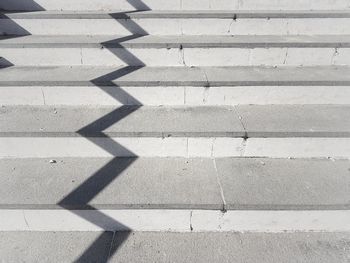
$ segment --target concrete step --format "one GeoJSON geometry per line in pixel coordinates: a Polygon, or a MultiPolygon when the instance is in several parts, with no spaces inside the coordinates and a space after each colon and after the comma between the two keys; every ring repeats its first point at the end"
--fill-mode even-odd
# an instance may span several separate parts
{"type": "Polygon", "coordinates": [[[120,67],[65,66],[61,67],[13,67],[3,68],[0,72],[0,87],[24,85],[29,86],[140,86],[144,87],[155,86],[190,86],[203,87],[234,86],[263,86],[274,85],[283,86],[318,85],[345,86],[350,84],[350,67],[346,66],[325,66],[303,67],[192,67],[188,68],[176,67],[120,67]],[[17,79],[19,75],[22,79],[17,79]]]}
{"type": "Polygon", "coordinates": [[[325,263],[332,262],[347,263],[349,258],[348,254],[350,237],[348,232],[334,233],[310,233],[306,232],[296,233],[274,233],[270,234],[256,233],[217,233],[213,232],[201,233],[117,232],[72,232],[0,232],[0,242],[2,248],[0,255],[6,262],[18,262],[25,259],[31,262],[38,260],[46,262],[52,260],[52,254],[59,262],[108,262],[135,262],[139,263],[146,262],[200,262],[204,259],[213,262],[232,262],[233,257],[236,262],[256,263],[287,262],[292,258],[297,262],[305,263],[314,262],[325,263]],[[94,243],[95,247],[89,247],[90,243],[94,243]],[[283,251],[276,249],[282,247],[283,251]]]}
{"type": "Polygon", "coordinates": [[[31,34],[36,35],[128,35],[132,34],[147,35],[263,35],[313,35],[322,34],[337,35],[350,34],[350,11],[336,11],[263,11],[191,11],[186,12],[180,11],[152,11],[120,12],[92,11],[88,12],[76,11],[48,11],[26,12],[3,12],[1,17],[0,34],[15,35],[31,34]]]}
{"type": "Polygon", "coordinates": [[[5,191],[0,192],[0,205],[1,211],[8,209],[57,209],[61,208],[79,210],[94,208],[99,209],[175,209],[248,210],[256,211],[279,210],[336,210],[349,209],[350,185],[349,172],[350,160],[284,159],[252,158],[116,158],[66,158],[58,157],[53,164],[48,158],[12,159],[0,159],[0,183],[5,191]]]}
{"type": "Polygon", "coordinates": [[[49,106],[31,107],[9,106],[0,108],[0,122],[7,125],[0,125],[0,137],[72,137],[76,136],[97,137],[155,137],[257,137],[350,137],[350,122],[345,121],[350,114],[350,106],[310,105],[279,105],[254,106],[250,104],[233,107],[152,107],[127,106],[121,107],[55,107],[49,106]]]}
{"type": "Polygon", "coordinates": [[[342,66],[322,67],[285,67],[281,68],[265,67],[206,67],[202,68],[176,67],[119,67],[85,67],[11,67],[0,69],[0,105],[107,105],[111,106],[124,105],[222,105],[253,104],[265,105],[270,104],[350,104],[350,93],[349,84],[350,68],[342,66]]]}
{"type": "Polygon", "coordinates": [[[237,0],[223,0],[219,1],[215,0],[203,0],[199,1],[191,0],[120,0],[113,1],[105,0],[63,0],[59,1],[51,0],[2,0],[0,4],[0,9],[9,10],[27,10],[31,11],[46,10],[120,10],[150,10],[148,9],[157,10],[270,10],[313,10],[318,9],[325,10],[329,9],[336,10],[346,10],[350,9],[348,0],[307,0],[309,1],[300,0],[291,2],[290,0],[267,0],[263,1],[255,0],[247,0],[243,1],[237,0]]]}
{"type": "Polygon", "coordinates": [[[272,138],[250,138],[246,140],[242,138],[222,137],[171,137],[167,138],[155,137],[78,137],[0,137],[0,158],[37,158],[90,157],[173,157],[250,157],[291,158],[313,158],[346,159],[350,159],[350,138],[345,138],[314,137],[272,138]]]}
{"type": "Polygon", "coordinates": [[[252,66],[264,65],[269,66],[279,66],[346,65],[350,64],[350,35],[332,36],[328,35],[308,36],[188,36],[136,36],[131,37],[115,36],[46,36],[31,35],[13,38],[0,37],[0,55],[15,65],[22,66],[68,65],[121,66],[125,65],[138,66],[252,66]]]}

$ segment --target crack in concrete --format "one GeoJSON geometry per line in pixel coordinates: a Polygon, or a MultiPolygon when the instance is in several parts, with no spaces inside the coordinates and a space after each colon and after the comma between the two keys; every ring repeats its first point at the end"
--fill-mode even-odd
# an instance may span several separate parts
{"type": "Polygon", "coordinates": [[[191,211],[190,214],[190,231],[192,232],[194,229],[192,223],[193,211],[191,211]]]}
{"type": "Polygon", "coordinates": [[[225,199],[224,192],[219,176],[219,173],[217,168],[216,159],[214,158],[212,158],[215,172],[218,186],[219,186],[221,198],[223,203],[221,211],[224,213],[228,212],[227,211],[226,206],[227,208],[227,204],[225,199]]]}
{"type": "Polygon", "coordinates": [[[334,65],[335,64],[335,60],[336,58],[339,54],[339,52],[337,46],[334,50],[331,60],[331,65],[334,65]]]}
{"type": "Polygon", "coordinates": [[[83,63],[83,55],[82,46],[80,49],[80,61],[81,65],[85,65],[83,63]]]}
{"type": "Polygon", "coordinates": [[[40,87],[40,88],[42,95],[44,105],[46,105],[46,101],[44,92],[42,87],[40,87]]]}
{"type": "Polygon", "coordinates": [[[203,73],[206,80],[206,83],[205,88],[209,88],[210,86],[210,84],[206,73],[204,69],[203,68],[203,73]]]}
{"type": "Polygon", "coordinates": [[[25,222],[28,229],[29,231],[30,229],[30,227],[28,222],[26,218],[24,210],[22,210],[23,218],[25,222]]]}
{"type": "Polygon", "coordinates": [[[230,23],[229,26],[227,33],[229,33],[232,37],[231,30],[232,24],[236,21],[237,17],[236,18],[236,14],[235,14],[230,23]]]}
{"type": "Polygon", "coordinates": [[[243,118],[239,113],[236,105],[233,105],[233,110],[235,113],[240,123],[241,124],[244,131],[244,137],[243,137],[245,140],[248,139],[248,133],[245,125],[243,121],[243,118]]]}
{"type": "Polygon", "coordinates": [[[180,51],[181,61],[184,66],[187,66],[185,59],[185,51],[182,45],[183,44],[180,44],[179,51],[180,51]]]}
{"type": "Polygon", "coordinates": [[[283,65],[285,65],[287,61],[289,50],[289,48],[286,48],[285,59],[284,57],[283,65]]]}

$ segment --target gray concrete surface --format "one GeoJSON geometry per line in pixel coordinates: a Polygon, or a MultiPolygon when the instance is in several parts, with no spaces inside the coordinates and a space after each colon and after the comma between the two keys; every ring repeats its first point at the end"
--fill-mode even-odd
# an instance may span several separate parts
{"type": "Polygon", "coordinates": [[[220,194],[220,189],[217,179],[218,175],[222,187],[227,209],[294,209],[298,210],[309,209],[346,209],[350,208],[349,199],[350,187],[349,174],[350,164],[348,160],[323,160],[301,159],[296,160],[282,159],[254,158],[245,159],[239,158],[222,158],[216,159],[217,173],[212,159],[208,158],[189,159],[185,158],[126,158],[116,159],[108,163],[110,159],[102,158],[55,158],[56,163],[50,163],[50,159],[7,159],[0,160],[0,183],[2,187],[0,192],[1,208],[58,208],[57,203],[73,190],[77,192],[65,200],[65,206],[72,208],[84,208],[87,202],[92,205],[99,208],[116,208],[201,209],[221,209],[223,204],[220,194]],[[87,183],[82,184],[86,179],[87,183]]]}
{"type": "Polygon", "coordinates": [[[350,172],[350,162],[343,160],[332,161],[330,160],[319,160],[301,159],[297,160],[279,159],[242,159],[223,158],[216,161],[217,168],[224,194],[227,209],[250,209],[254,210],[275,209],[317,209],[350,209],[350,182],[349,178],[350,172]]]}
{"type": "Polygon", "coordinates": [[[151,67],[137,68],[131,67],[83,67],[38,67],[34,70],[30,67],[11,67],[0,70],[0,86],[17,86],[21,85],[32,86],[89,86],[93,85],[104,86],[112,86],[116,85],[127,86],[209,86],[267,86],[265,85],[296,86],[307,85],[311,86],[318,85],[343,86],[350,85],[350,67],[344,66],[324,66],[302,67],[202,67],[185,68],[183,67],[151,67]],[[20,81],[17,76],[21,76],[20,81]]]}
{"type": "Polygon", "coordinates": [[[223,136],[236,137],[243,137],[245,133],[237,114],[233,107],[129,107],[65,107],[29,107],[7,106],[0,108],[0,136],[79,136],[79,134],[86,136],[90,136],[139,137],[219,137],[223,136]]]}
{"type": "Polygon", "coordinates": [[[132,12],[115,10],[115,12],[111,11],[98,11],[94,10],[88,11],[47,11],[25,12],[7,12],[6,16],[11,19],[108,19],[149,18],[197,18],[195,19],[204,18],[236,19],[259,18],[264,19],[271,18],[269,19],[278,18],[350,18],[350,10],[271,10],[266,11],[258,10],[222,10],[218,11],[210,10],[201,10],[178,10],[174,11],[162,10],[155,10],[132,12]]]}
{"type": "Polygon", "coordinates": [[[3,0],[1,3],[1,8],[8,10],[49,10],[143,10],[147,9],[156,10],[349,10],[348,0],[315,0],[291,2],[290,0],[267,0],[262,2],[258,0],[245,1],[235,0],[226,0],[222,1],[210,0],[199,1],[163,0],[144,0],[141,2],[137,0],[120,0],[112,2],[108,0],[63,0],[59,2],[50,0],[36,0],[35,2],[26,0],[3,0]]]}
{"type": "Polygon", "coordinates": [[[26,159],[0,160],[0,180],[1,190],[0,207],[57,208],[60,201],[65,198],[64,206],[68,208],[86,208],[87,202],[97,208],[174,208],[189,208],[222,209],[222,201],[214,167],[211,159],[163,158],[122,158],[113,160],[100,158],[55,158],[56,163],[50,163],[50,159],[26,159]],[[73,195],[66,196],[74,191],[73,195]]]}
{"type": "Polygon", "coordinates": [[[301,35],[297,36],[279,35],[267,35],[255,36],[247,35],[225,36],[200,36],[202,35],[194,36],[160,36],[150,35],[142,36],[132,39],[126,39],[121,35],[93,35],[89,36],[85,35],[76,35],[72,36],[66,35],[29,35],[13,38],[9,38],[5,36],[0,36],[0,48],[35,48],[54,47],[65,48],[72,47],[101,48],[102,46],[108,48],[117,48],[121,47],[128,48],[209,48],[219,47],[221,48],[230,47],[249,48],[296,47],[300,48],[305,47],[341,48],[350,47],[350,35],[301,35]]]}
{"type": "MultiPolygon", "coordinates": [[[[244,233],[184,233],[138,232],[116,232],[111,251],[110,262],[221,262],[243,262],[247,263],[266,262],[293,262],[324,263],[334,262],[345,263],[349,261],[350,240],[349,233],[284,233],[276,234],[244,233]]],[[[107,232],[98,239],[100,232],[0,232],[0,242],[1,246],[0,255],[3,262],[45,262],[53,260],[53,254],[56,262],[106,262],[111,247],[112,233],[107,232]],[[93,241],[97,240],[92,248],[88,248],[93,241]],[[87,249],[89,253],[84,253],[87,249]]]]}
{"type": "Polygon", "coordinates": [[[103,262],[107,262],[108,255],[113,237],[113,232],[36,232],[0,232],[0,262],[8,263],[23,262],[103,262]],[[95,245],[90,247],[93,243],[95,245]]]}
{"type": "Polygon", "coordinates": [[[310,263],[349,262],[350,256],[349,233],[305,233],[283,234],[261,234],[217,233],[133,233],[124,241],[123,234],[117,233],[115,237],[114,244],[118,249],[112,258],[110,262],[221,262],[263,263],[282,262],[304,262],[310,263]]]}
{"type": "Polygon", "coordinates": [[[188,107],[149,107],[145,106],[141,107],[124,106],[120,108],[116,107],[98,107],[94,106],[76,107],[29,106],[25,107],[13,106],[4,106],[0,108],[0,136],[28,136],[41,137],[46,136],[51,137],[55,136],[70,137],[83,135],[83,136],[138,137],[240,137],[246,136],[250,137],[350,137],[350,122],[346,120],[350,114],[350,107],[333,105],[267,105],[263,106],[253,105],[239,105],[234,107],[188,107]]]}
{"type": "Polygon", "coordinates": [[[344,106],[318,105],[286,105],[282,106],[278,105],[255,106],[239,105],[235,107],[247,132],[248,137],[333,137],[346,137],[350,135],[350,121],[348,121],[348,116],[350,116],[350,107],[344,106]]]}

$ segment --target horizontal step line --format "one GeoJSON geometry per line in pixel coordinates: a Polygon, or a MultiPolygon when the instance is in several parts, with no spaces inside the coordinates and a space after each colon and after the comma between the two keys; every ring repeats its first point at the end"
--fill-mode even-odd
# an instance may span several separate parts
{"type": "MultiPolygon", "coordinates": [[[[189,210],[189,209],[222,211],[223,203],[201,204],[178,204],[174,203],[158,204],[153,203],[151,204],[121,204],[98,204],[94,203],[93,205],[89,204],[86,205],[82,204],[72,204],[61,206],[58,204],[0,204],[0,210],[37,210],[41,211],[44,210],[80,210],[84,211],[89,210],[125,210],[123,209],[132,210],[142,210],[146,209],[153,210],[189,210]]],[[[287,211],[291,210],[294,211],[304,211],[302,210],[313,211],[325,210],[329,211],[340,210],[350,210],[350,204],[317,204],[313,205],[303,204],[270,204],[248,204],[250,205],[242,204],[230,204],[227,211],[287,211]]]]}
{"type": "Polygon", "coordinates": [[[86,47],[87,48],[183,48],[269,48],[284,48],[291,47],[300,48],[304,47],[313,48],[346,48],[350,47],[350,36],[346,35],[335,36],[327,35],[307,36],[309,35],[281,36],[241,36],[237,35],[233,36],[166,36],[141,36],[136,35],[132,37],[128,36],[95,36],[75,35],[71,36],[47,35],[31,35],[25,36],[15,35],[9,36],[0,37],[0,47],[5,48],[78,48],[86,47]]]}
{"type": "MultiPolygon", "coordinates": [[[[185,137],[192,138],[214,138],[243,138],[247,139],[252,138],[300,138],[350,138],[350,131],[309,131],[311,132],[303,131],[251,131],[246,132],[239,130],[236,131],[218,132],[213,131],[193,132],[151,132],[110,132],[106,131],[98,132],[100,131],[93,132],[93,131],[84,133],[74,132],[32,132],[18,132],[14,131],[8,132],[4,132],[0,131],[0,137],[6,138],[11,137],[31,138],[35,137],[40,138],[69,138],[80,137],[87,138],[85,137],[94,138],[114,137],[123,138],[168,138],[172,137],[177,138],[185,137]]],[[[267,127],[268,123],[266,123],[267,127]]]]}
{"type": "Polygon", "coordinates": [[[0,18],[5,19],[83,19],[189,19],[194,18],[198,19],[202,18],[211,19],[255,19],[275,19],[292,18],[296,19],[301,18],[350,18],[350,12],[342,11],[329,11],[331,10],[320,11],[316,10],[312,11],[235,11],[184,11],[185,10],[177,11],[154,11],[150,11],[114,12],[113,11],[99,12],[79,12],[57,11],[19,12],[2,12],[2,16],[0,18]]]}
{"type": "Polygon", "coordinates": [[[333,232],[350,231],[350,211],[346,210],[322,211],[230,211],[223,213],[219,211],[197,210],[82,210],[0,210],[0,231],[99,231],[103,230],[112,231],[158,231],[181,232],[206,232],[210,231],[221,232],[267,232],[271,233],[292,232],[333,232]]]}
{"type": "Polygon", "coordinates": [[[283,158],[326,158],[330,157],[340,159],[350,159],[350,138],[251,138],[247,140],[239,138],[186,138],[184,137],[172,138],[83,138],[79,137],[75,138],[43,138],[37,137],[33,138],[21,137],[0,137],[0,158],[34,158],[67,157],[135,157],[139,156],[144,157],[260,157],[283,158]]]}

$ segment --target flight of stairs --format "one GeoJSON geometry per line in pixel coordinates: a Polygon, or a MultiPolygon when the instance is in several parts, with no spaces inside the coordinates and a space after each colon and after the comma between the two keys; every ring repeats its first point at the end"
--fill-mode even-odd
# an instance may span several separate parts
{"type": "Polygon", "coordinates": [[[350,262],[350,0],[50,0],[0,0],[0,262],[317,262],[350,262]]]}

